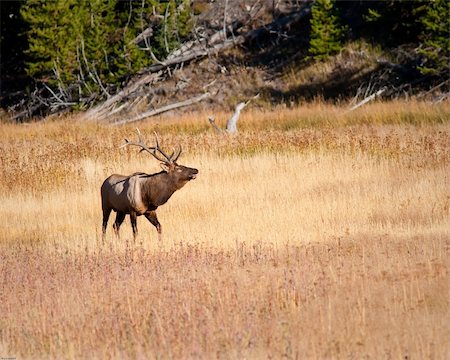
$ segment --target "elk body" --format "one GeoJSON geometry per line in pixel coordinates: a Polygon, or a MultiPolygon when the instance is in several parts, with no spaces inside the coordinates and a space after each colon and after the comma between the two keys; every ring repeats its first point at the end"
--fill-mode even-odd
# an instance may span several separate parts
{"type": "Polygon", "coordinates": [[[101,193],[103,216],[102,232],[104,240],[108,221],[111,211],[117,212],[113,228],[117,235],[119,234],[119,229],[128,213],[130,216],[134,239],[137,235],[137,216],[144,215],[156,228],[160,241],[162,232],[156,213],[157,208],[167,202],[174,192],[180,189],[189,181],[195,179],[198,173],[197,169],[179,165],[176,162],[181,153],[181,146],[177,153],[173,152],[169,157],[160,147],[156,133],[156,147],[147,147],[142,138],[141,134],[138,129],[139,142],[131,142],[126,139],[124,146],[132,145],[140,147],[141,151],[146,151],[159,161],[163,171],[155,174],[137,173],[127,176],[114,174],[108,177],[103,183],[101,187],[101,193]]]}

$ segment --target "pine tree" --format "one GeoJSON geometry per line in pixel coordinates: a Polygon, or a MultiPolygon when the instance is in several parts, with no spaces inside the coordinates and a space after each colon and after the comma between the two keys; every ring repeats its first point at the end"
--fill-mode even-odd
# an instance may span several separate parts
{"type": "Polygon", "coordinates": [[[84,97],[105,91],[109,80],[113,80],[109,75],[109,60],[111,56],[109,44],[109,34],[114,24],[114,12],[115,0],[93,0],[89,1],[65,0],[46,1],[42,0],[28,0],[21,10],[22,17],[30,26],[27,34],[29,44],[27,68],[28,75],[45,84],[56,93],[58,92],[68,101],[78,101],[84,97]]]}
{"type": "Polygon", "coordinates": [[[423,65],[419,67],[420,71],[424,74],[432,74],[437,75],[445,73],[447,76],[450,70],[449,56],[450,52],[450,2],[447,0],[436,0],[428,5],[426,14],[422,17],[421,21],[425,29],[422,34],[422,47],[418,52],[424,56],[424,61],[423,65]]]}
{"type": "Polygon", "coordinates": [[[123,80],[150,64],[154,61],[147,50],[151,49],[154,53],[164,56],[179,44],[180,40],[190,31],[190,9],[188,0],[170,0],[165,2],[153,0],[136,1],[132,0],[125,2],[114,0],[27,0],[21,10],[22,17],[29,25],[27,36],[29,42],[27,71],[30,76],[46,85],[54,93],[62,94],[66,101],[76,102],[108,96],[109,92],[120,85],[123,80]],[[137,36],[150,26],[154,29],[154,37],[151,42],[142,43],[135,40],[137,36]]]}
{"type": "Polygon", "coordinates": [[[171,0],[164,2],[153,0],[151,2],[158,15],[164,20],[157,23],[154,28],[155,32],[155,54],[159,57],[164,58],[168,53],[179,45],[182,40],[190,34],[192,28],[190,0],[171,0]]]}
{"type": "Polygon", "coordinates": [[[107,92],[107,87],[115,82],[115,78],[110,76],[111,70],[110,65],[111,57],[115,55],[111,50],[109,35],[115,25],[115,20],[114,11],[116,0],[92,0],[90,1],[81,1],[77,8],[78,12],[76,17],[72,20],[78,23],[77,29],[80,30],[74,35],[76,38],[76,54],[78,67],[76,71],[78,90],[83,95],[89,95],[96,92],[107,92]]]}
{"type": "Polygon", "coordinates": [[[361,3],[366,13],[361,15],[364,22],[362,28],[357,31],[363,37],[374,43],[377,43],[387,48],[394,47],[407,43],[413,43],[418,41],[418,37],[422,29],[422,26],[419,20],[425,11],[429,3],[429,0],[416,0],[414,1],[374,1],[361,3]]]}
{"type": "Polygon", "coordinates": [[[69,17],[70,11],[75,11],[77,0],[57,0],[48,2],[44,0],[28,0],[21,10],[21,14],[24,19],[30,26],[27,34],[29,46],[27,52],[29,60],[26,64],[28,75],[52,86],[63,86],[75,80],[74,73],[77,66],[76,55],[76,39],[73,34],[79,32],[78,22],[70,20],[77,17],[76,13],[69,17]]]}
{"type": "Polygon", "coordinates": [[[339,17],[334,6],[334,1],[330,0],[317,0],[312,7],[311,28],[311,34],[309,52],[315,60],[323,60],[334,54],[338,53],[341,49],[346,27],[342,26],[340,23],[339,17]]]}

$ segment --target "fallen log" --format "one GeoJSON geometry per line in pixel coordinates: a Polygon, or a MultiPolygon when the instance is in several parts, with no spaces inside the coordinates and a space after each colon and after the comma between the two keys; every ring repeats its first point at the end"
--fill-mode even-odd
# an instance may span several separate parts
{"type": "Polygon", "coordinates": [[[110,112],[114,106],[129,96],[143,86],[156,82],[159,78],[161,74],[148,74],[139,78],[138,80],[131,83],[124,88],[116,94],[107,99],[106,101],[88,110],[82,115],[82,119],[90,119],[101,120],[110,115],[110,112]]]}
{"type": "Polygon", "coordinates": [[[112,125],[121,125],[137,121],[153,116],[172,110],[179,108],[188,106],[201,101],[209,97],[211,93],[206,93],[190,99],[175,103],[167,105],[157,109],[150,110],[146,112],[140,114],[132,118],[122,120],[118,121],[112,123],[112,125]]]}
{"type": "Polygon", "coordinates": [[[352,111],[369,102],[384,93],[387,89],[388,88],[383,88],[365,98],[361,101],[349,109],[349,111],[352,111]]]}
{"type": "Polygon", "coordinates": [[[86,111],[84,115],[82,115],[82,119],[89,119],[102,120],[111,114],[110,112],[114,110],[113,107],[131,95],[143,86],[156,83],[162,75],[161,71],[169,67],[187,62],[200,57],[204,57],[213,52],[218,52],[244,42],[245,41],[244,37],[240,36],[233,39],[229,39],[221,43],[215,45],[207,49],[198,49],[190,51],[181,56],[173,58],[169,60],[160,62],[149,67],[142,71],[148,75],[144,75],[136,81],[129,84],[115,95],[109,98],[104,102],[86,111]]]}

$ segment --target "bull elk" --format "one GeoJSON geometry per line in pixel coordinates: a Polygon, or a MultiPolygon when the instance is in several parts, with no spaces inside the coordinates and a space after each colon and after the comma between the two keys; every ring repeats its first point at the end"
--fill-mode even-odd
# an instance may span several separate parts
{"type": "Polygon", "coordinates": [[[119,235],[119,229],[127,214],[131,215],[130,216],[134,239],[136,239],[137,233],[137,216],[144,215],[157,230],[159,240],[161,240],[161,227],[156,214],[156,209],[167,202],[174,192],[180,189],[189,181],[195,179],[198,173],[197,169],[176,164],[182,150],[181,145],[176,153],[175,149],[169,157],[160,147],[157,134],[155,132],[156,143],[156,147],[149,147],[144,143],[140,130],[136,128],[139,141],[135,142],[125,139],[125,143],[120,147],[131,146],[136,146],[141,148],[140,152],[144,151],[150,154],[159,161],[163,171],[152,174],[148,174],[139,172],[128,176],[114,174],[108,177],[103,183],[101,187],[101,193],[103,216],[102,230],[103,238],[105,238],[106,230],[109,217],[112,210],[116,212],[116,217],[113,227],[116,235],[119,235]]]}

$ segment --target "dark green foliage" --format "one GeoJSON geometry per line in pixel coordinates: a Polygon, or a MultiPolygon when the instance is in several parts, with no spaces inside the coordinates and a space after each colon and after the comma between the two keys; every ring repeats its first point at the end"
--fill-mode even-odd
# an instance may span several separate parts
{"type": "Polygon", "coordinates": [[[138,1],[98,0],[27,0],[21,10],[22,18],[30,25],[27,34],[28,44],[26,69],[28,74],[62,96],[67,101],[81,102],[104,97],[116,88],[127,78],[153,62],[151,52],[160,55],[165,55],[178,45],[181,39],[187,36],[190,30],[190,11],[189,2],[185,0],[171,0],[166,2],[151,0],[138,1]],[[150,38],[136,38],[151,25],[154,35],[150,38]]]}
{"type": "Polygon", "coordinates": [[[42,0],[28,0],[21,10],[21,13],[25,21],[30,24],[30,28],[27,33],[29,48],[27,52],[29,56],[29,60],[27,63],[27,71],[30,76],[37,78],[51,85],[56,85],[58,76],[63,83],[74,80],[74,73],[77,66],[76,61],[76,51],[75,53],[77,38],[72,35],[80,32],[78,21],[71,21],[69,14],[72,9],[74,20],[78,14],[76,14],[78,7],[74,8],[77,0],[57,0],[49,2],[42,0]],[[59,72],[59,76],[54,74],[59,72]]]}
{"type": "MultiPolygon", "coordinates": [[[[418,49],[418,53],[423,56],[423,64],[419,68],[422,74],[430,74],[439,75],[449,71],[449,58],[450,16],[449,12],[450,4],[449,0],[417,0],[415,1],[399,1],[367,2],[361,3],[359,9],[352,8],[353,13],[363,12],[363,29],[357,31],[357,35],[368,38],[372,41],[380,44],[387,48],[407,44],[414,44],[418,49]]],[[[354,32],[356,27],[351,28],[354,32]]]]}
{"type": "Polygon", "coordinates": [[[0,106],[4,106],[17,102],[21,97],[16,95],[28,85],[28,78],[24,69],[24,58],[23,53],[28,46],[26,37],[23,35],[25,24],[20,15],[20,8],[23,2],[19,1],[0,1],[0,77],[0,106]]]}
{"type": "Polygon", "coordinates": [[[448,75],[450,70],[449,56],[450,50],[450,2],[447,0],[436,0],[428,5],[426,14],[422,17],[421,21],[424,27],[422,35],[422,45],[418,52],[425,57],[424,64],[419,68],[423,74],[433,74],[435,75],[444,73],[448,75]]]}
{"type": "Polygon", "coordinates": [[[164,58],[172,50],[177,47],[181,40],[185,38],[190,34],[192,27],[190,1],[186,0],[170,0],[166,2],[162,2],[153,0],[149,2],[151,3],[157,15],[159,15],[159,20],[154,28],[155,32],[154,40],[155,44],[153,53],[159,58],[164,58]]]}
{"type": "MultiPolygon", "coordinates": [[[[177,0],[0,0],[1,29],[0,36],[1,47],[0,100],[3,107],[19,104],[26,104],[26,96],[41,115],[45,114],[56,95],[64,103],[83,108],[116,92],[135,74],[157,61],[161,61],[182,42],[190,36],[193,25],[191,2],[198,15],[205,9],[213,9],[220,2],[177,0]],[[139,36],[148,28],[146,36],[139,36]]],[[[354,1],[315,0],[312,6],[310,25],[300,22],[287,30],[288,46],[280,46],[281,41],[286,41],[278,33],[261,40],[264,46],[269,43],[275,51],[266,51],[258,62],[276,63],[270,59],[294,56],[305,56],[309,49],[308,59],[323,60],[341,50],[344,40],[350,40],[367,42],[381,49],[388,61],[385,66],[399,64],[391,71],[396,76],[392,83],[423,81],[422,87],[426,88],[426,82],[440,83],[449,78],[450,0],[414,0],[354,1]]],[[[265,18],[255,19],[253,25],[262,25],[265,18]]],[[[345,69],[336,71],[338,77],[345,77],[345,69]]],[[[242,50],[252,52],[257,47],[247,46],[242,50]]],[[[340,93],[345,84],[336,88],[336,94],[340,93]]],[[[218,30],[213,25],[208,31],[218,30]]]]}
{"type": "Polygon", "coordinates": [[[362,12],[362,22],[358,24],[360,26],[352,26],[352,30],[356,36],[365,38],[373,42],[375,42],[387,48],[392,47],[411,42],[416,42],[421,30],[420,18],[424,13],[427,6],[427,2],[423,0],[408,1],[391,0],[387,1],[369,1],[361,2],[350,9],[354,13],[348,15],[359,16],[362,12]]]}
{"type": "Polygon", "coordinates": [[[2,64],[20,56],[23,52],[26,45],[26,39],[21,35],[24,30],[24,24],[20,15],[20,8],[23,1],[0,1],[0,42],[1,46],[0,59],[2,64]]]}
{"type": "Polygon", "coordinates": [[[311,34],[309,52],[316,60],[323,60],[334,54],[338,53],[342,47],[342,42],[346,31],[346,27],[341,25],[340,20],[334,5],[334,1],[330,0],[317,0],[312,7],[311,28],[311,34]]]}

